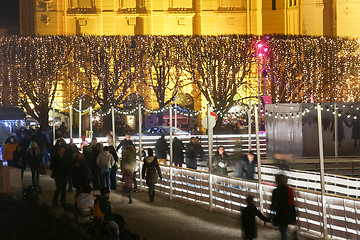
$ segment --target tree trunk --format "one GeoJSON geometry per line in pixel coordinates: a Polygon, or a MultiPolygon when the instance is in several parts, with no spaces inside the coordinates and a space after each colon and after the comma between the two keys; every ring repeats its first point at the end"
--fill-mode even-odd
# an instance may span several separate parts
{"type": "Polygon", "coordinates": [[[47,105],[48,104],[43,104],[39,106],[39,110],[38,112],[39,116],[38,121],[42,129],[49,129],[49,121],[48,123],[49,115],[49,109],[47,105]]]}

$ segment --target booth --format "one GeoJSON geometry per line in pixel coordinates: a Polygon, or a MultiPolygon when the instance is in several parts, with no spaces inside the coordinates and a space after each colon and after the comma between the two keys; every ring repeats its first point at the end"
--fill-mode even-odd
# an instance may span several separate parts
{"type": "MultiPolygon", "coordinates": [[[[6,140],[12,132],[14,128],[25,123],[25,114],[21,107],[13,106],[0,106],[0,153],[2,153],[2,148],[6,140]]],[[[22,188],[21,175],[21,169],[16,168],[12,167],[4,166],[3,167],[2,154],[0,156],[0,192],[4,193],[8,193],[16,197],[21,197],[22,188]]]]}

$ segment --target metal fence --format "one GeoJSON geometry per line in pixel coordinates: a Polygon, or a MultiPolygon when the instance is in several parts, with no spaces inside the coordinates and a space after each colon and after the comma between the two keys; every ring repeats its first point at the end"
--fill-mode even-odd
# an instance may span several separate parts
{"type": "MultiPolygon", "coordinates": [[[[272,180],[268,182],[264,181],[260,188],[258,182],[210,174],[206,172],[193,170],[189,169],[165,166],[161,166],[161,170],[163,174],[163,180],[156,185],[156,190],[172,199],[179,201],[184,201],[189,204],[193,204],[225,214],[232,215],[239,215],[242,208],[246,206],[245,199],[246,195],[250,193],[255,197],[255,201],[259,204],[260,194],[262,188],[263,206],[265,214],[270,214],[272,192],[275,188],[272,180]],[[212,184],[211,193],[209,189],[210,180],[212,184]],[[172,175],[172,184],[170,184],[170,175],[172,175]]],[[[325,194],[324,199],[327,210],[327,226],[328,238],[335,239],[358,239],[360,235],[359,219],[360,203],[359,199],[338,196],[330,194],[325,194]]],[[[297,224],[300,231],[305,234],[309,234],[313,236],[321,237],[323,233],[323,224],[321,196],[320,192],[302,189],[298,188],[294,188],[297,208],[298,212],[298,220],[297,224]]],[[[118,177],[122,177],[120,171],[118,177]]],[[[146,188],[143,181],[142,186],[146,188]]],[[[288,171],[288,175],[293,175],[288,171]]]]}

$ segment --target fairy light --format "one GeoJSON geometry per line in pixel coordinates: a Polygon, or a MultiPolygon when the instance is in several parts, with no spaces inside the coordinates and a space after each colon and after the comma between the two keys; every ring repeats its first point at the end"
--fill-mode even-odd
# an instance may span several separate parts
{"type": "MultiPolygon", "coordinates": [[[[0,78],[10,80],[6,87],[2,81],[1,103],[21,104],[29,114],[39,118],[48,116],[46,112],[55,104],[57,109],[66,110],[73,104],[76,96],[88,94],[101,109],[102,115],[108,116],[110,104],[117,107],[123,105],[131,94],[136,93],[139,97],[134,103],[146,102],[146,112],[157,113],[168,111],[168,105],[183,92],[192,94],[192,108],[178,107],[175,111],[191,116],[203,114],[202,106],[209,100],[213,109],[220,117],[229,118],[247,115],[248,108],[244,104],[247,99],[257,97],[257,64],[254,55],[259,37],[255,36],[50,36],[34,37],[13,36],[0,38],[0,78]],[[242,105],[242,110],[229,114],[229,109],[237,104],[242,105]]],[[[273,102],[347,102],[360,100],[359,66],[360,41],[342,38],[291,36],[276,35],[269,38],[266,44],[271,59],[266,57],[264,64],[268,70],[266,80],[272,82],[263,94],[272,96],[273,102]]],[[[131,110],[116,108],[118,114],[134,114],[135,108],[131,110]]],[[[292,111],[289,117],[304,115],[311,110],[306,109],[300,112],[292,111]]],[[[181,106],[191,106],[184,102],[181,106]]],[[[325,111],[331,111],[326,106],[325,111]]],[[[84,109],[83,114],[90,109],[84,109]]]]}

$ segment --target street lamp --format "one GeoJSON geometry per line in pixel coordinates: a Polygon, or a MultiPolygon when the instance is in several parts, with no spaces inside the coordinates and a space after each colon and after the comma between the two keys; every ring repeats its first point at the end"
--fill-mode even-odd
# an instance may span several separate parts
{"type": "Polygon", "coordinates": [[[257,43],[256,47],[256,51],[258,59],[258,102],[259,106],[258,111],[259,111],[260,125],[261,123],[261,114],[263,111],[264,104],[261,98],[261,93],[265,94],[266,90],[266,86],[265,79],[263,81],[262,78],[267,75],[266,61],[266,57],[269,52],[269,49],[267,45],[267,41],[270,37],[266,35],[257,43]],[[261,105],[259,104],[262,103],[261,105]]]}

